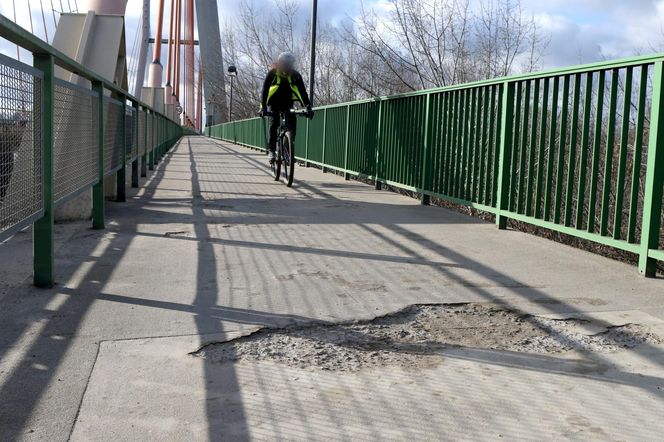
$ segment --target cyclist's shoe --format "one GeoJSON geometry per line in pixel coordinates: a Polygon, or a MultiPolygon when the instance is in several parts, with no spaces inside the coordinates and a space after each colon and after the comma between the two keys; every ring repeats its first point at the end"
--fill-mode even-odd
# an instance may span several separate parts
{"type": "Polygon", "coordinates": [[[268,155],[269,155],[269,162],[270,164],[274,164],[276,160],[276,153],[272,151],[270,151],[268,155]]]}

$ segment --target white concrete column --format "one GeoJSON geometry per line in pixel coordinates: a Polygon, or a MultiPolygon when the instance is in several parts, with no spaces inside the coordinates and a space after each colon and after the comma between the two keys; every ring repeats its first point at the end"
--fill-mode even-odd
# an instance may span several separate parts
{"type": "Polygon", "coordinates": [[[119,15],[124,16],[126,12],[127,0],[89,0],[88,3],[87,10],[96,12],[99,15],[105,14],[110,15],[119,15]]]}

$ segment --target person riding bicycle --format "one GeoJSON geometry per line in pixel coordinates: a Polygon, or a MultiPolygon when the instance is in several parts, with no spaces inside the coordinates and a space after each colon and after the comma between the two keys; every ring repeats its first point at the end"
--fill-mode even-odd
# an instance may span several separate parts
{"type": "MultiPolygon", "coordinates": [[[[295,101],[306,107],[308,118],[312,118],[314,114],[301,74],[295,68],[295,56],[289,52],[283,52],[279,56],[274,68],[268,72],[263,84],[260,116],[264,117],[268,115],[268,108],[272,111],[268,145],[271,164],[275,161],[275,154],[278,128],[280,124],[279,112],[287,112],[291,110],[295,101]]],[[[287,124],[294,136],[296,129],[296,119],[294,115],[287,114],[287,124]]]]}

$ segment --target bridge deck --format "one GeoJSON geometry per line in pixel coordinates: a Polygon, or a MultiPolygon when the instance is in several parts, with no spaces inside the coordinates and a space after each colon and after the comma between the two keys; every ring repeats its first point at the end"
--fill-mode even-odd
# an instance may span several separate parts
{"type": "Polygon", "coordinates": [[[108,230],[96,233],[78,224],[58,227],[57,286],[49,291],[29,287],[29,235],[22,233],[0,248],[0,303],[0,439],[66,440],[71,434],[72,440],[339,439],[418,439],[433,435],[546,439],[566,437],[656,440],[664,430],[664,355],[662,345],[645,345],[628,351],[568,356],[448,349],[437,363],[415,367],[385,366],[349,372],[296,367],[268,360],[218,364],[190,355],[203,344],[233,338],[265,326],[281,327],[314,320],[337,321],[369,319],[415,304],[485,302],[534,314],[586,315],[617,325],[636,321],[664,334],[664,287],[662,281],[639,278],[633,267],[522,233],[496,230],[496,226],[440,208],[420,206],[415,200],[312,169],[298,168],[294,189],[271,181],[264,155],[200,137],[185,138],[150,178],[150,183],[122,204],[108,203],[108,230]]]}

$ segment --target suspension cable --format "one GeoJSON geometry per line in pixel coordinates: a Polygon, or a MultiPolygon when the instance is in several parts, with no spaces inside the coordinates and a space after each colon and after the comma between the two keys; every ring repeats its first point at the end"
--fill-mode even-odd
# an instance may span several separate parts
{"type": "Polygon", "coordinates": [[[47,30],[45,16],[43,4],[43,0],[39,0],[40,2],[41,12],[44,30],[45,34],[45,38],[47,43],[49,42],[48,36],[48,32],[47,30]]]}
{"type": "Polygon", "coordinates": [[[32,13],[31,9],[30,0],[27,0],[28,6],[28,13],[30,20],[30,26],[31,32],[34,36],[34,28],[33,24],[32,13]]]}
{"type": "MultiPolygon", "coordinates": [[[[16,7],[16,3],[15,0],[13,0],[13,9],[14,23],[18,24],[17,19],[16,7]]],[[[16,44],[16,49],[18,62],[19,61],[21,60],[20,53],[20,48],[18,44],[16,44]]]]}
{"type": "Polygon", "coordinates": [[[53,17],[54,26],[57,28],[57,24],[56,17],[55,9],[53,4],[53,0],[50,0],[51,4],[52,15],[53,17]]]}

